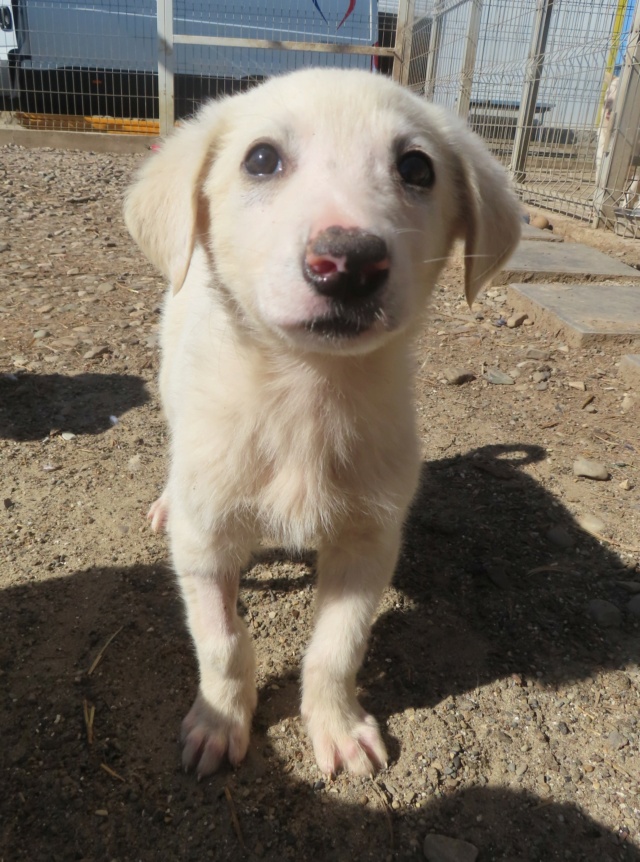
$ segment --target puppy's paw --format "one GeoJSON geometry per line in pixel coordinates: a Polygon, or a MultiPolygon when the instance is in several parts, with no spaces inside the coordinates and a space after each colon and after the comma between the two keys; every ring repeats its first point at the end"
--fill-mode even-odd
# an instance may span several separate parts
{"type": "Polygon", "coordinates": [[[169,506],[166,490],[151,506],[147,514],[147,519],[151,522],[151,527],[154,532],[159,532],[165,529],[169,510],[169,506]]]}
{"type": "Polygon", "coordinates": [[[245,699],[247,703],[241,704],[235,703],[233,707],[222,710],[213,705],[199,692],[191,709],[183,721],[181,729],[182,755],[182,763],[185,771],[195,771],[199,779],[218,770],[226,756],[233,767],[239,765],[246,755],[249,743],[251,719],[257,698],[254,689],[245,699]]]}
{"type": "Polygon", "coordinates": [[[343,768],[355,775],[371,775],[387,765],[387,753],[375,719],[361,709],[359,714],[343,714],[341,711],[323,707],[306,714],[305,718],[317,763],[321,771],[326,774],[334,774],[343,768]]]}

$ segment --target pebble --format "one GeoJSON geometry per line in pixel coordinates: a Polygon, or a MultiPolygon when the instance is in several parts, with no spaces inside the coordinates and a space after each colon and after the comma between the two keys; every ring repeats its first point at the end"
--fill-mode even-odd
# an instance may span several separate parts
{"type": "Polygon", "coordinates": [[[622,618],[620,610],[613,604],[607,600],[599,599],[594,599],[589,602],[587,608],[588,613],[599,626],[606,628],[613,628],[617,627],[621,624],[622,618]]]}
{"type": "Polygon", "coordinates": [[[520,313],[522,314],[513,315],[507,319],[507,324],[506,324],[508,328],[515,328],[519,327],[524,323],[528,316],[526,313],[520,313]]]}
{"type": "Polygon", "coordinates": [[[628,592],[634,594],[640,594],[640,581],[616,581],[617,584],[628,592]]]}
{"type": "Polygon", "coordinates": [[[103,295],[111,292],[115,289],[115,285],[110,283],[105,283],[98,287],[96,292],[103,295]]]}
{"type": "Polygon", "coordinates": [[[133,456],[128,460],[127,465],[128,471],[131,473],[135,473],[139,471],[142,465],[141,456],[138,454],[133,456]]]}
{"type": "Polygon", "coordinates": [[[630,490],[634,487],[632,482],[629,479],[625,479],[619,483],[619,488],[622,490],[626,491],[630,490]]]}
{"type": "Polygon", "coordinates": [[[631,411],[635,405],[635,399],[631,396],[629,394],[625,394],[622,400],[621,407],[622,412],[627,413],[631,411]]]}
{"type": "Polygon", "coordinates": [[[625,736],[618,731],[612,731],[607,737],[605,745],[611,750],[616,751],[624,747],[629,743],[625,736]]]}
{"type": "Polygon", "coordinates": [[[547,535],[548,540],[557,546],[564,549],[570,549],[574,547],[575,543],[574,539],[566,529],[560,526],[555,526],[548,530],[547,535]]]}
{"type": "Polygon", "coordinates": [[[47,330],[43,329],[35,331],[33,337],[35,339],[43,339],[49,337],[51,333],[47,330]]]}
{"type": "Polygon", "coordinates": [[[485,374],[485,378],[490,384],[501,385],[513,385],[515,382],[513,378],[498,369],[488,369],[485,374]]]}
{"type": "Polygon", "coordinates": [[[538,348],[529,348],[526,352],[525,357],[529,359],[541,361],[548,361],[550,358],[550,354],[546,351],[544,351],[538,348]]]}
{"type": "Polygon", "coordinates": [[[579,391],[586,391],[586,385],[584,381],[570,381],[566,384],[570,387],[579,391]]]}
{"type": "Polygon", "coordinates": [[[533,216],[530,220],[530,224],[534,227],[540,229],[547,229],[551,230],[553,229],[547,217],[538,214],[533,216]]]}
{"type": "Polygon", "coordinates": [[[605,465],[599,462],[580,457],[573,463],[573,471],[574,475],[601,481],[605,481],[611,478],[605,465]]]}
{"type": "Polygon", "coordinates": [[[460,385],[475,379],[475,375],[473,373],[463,369],[455,367],[445,367],[442,372],[444,378],[449,385],[460,385]]]}
{"type": "Polygon", "coordinates": [[[84,359],[93,359],[110,352],[110,347],[103,345],[93,347],[86,352],[83,356],[84,359]]]}
{"type": "Polygon", "coordinates": [[[626,607],[628,613],[636,617],[640,618],[640,595],[636,595],[628,602],[626,607]]]}
{"type": "Polygon", "coordinates": [[[442,835],[434,834],[428,834],[425,838],[423,846],[423,853],[428,862],[475,862],[478,856],[478,848],[468,842],[442,835]]]}
{"type": "Polygon", "coordinates": [[[550,377],[550,372],[546,371],[537,371],[532,374],[532,380],[534,383],[538,383],[547,381],[550,377]]]}
{"type": "Polygon", "coordinates": [[[598,536],[602,535],[606,527],[605,523],[594,515],[587,513],[580,516],[576,519],[579,526],[588,533],[598,536]]]}

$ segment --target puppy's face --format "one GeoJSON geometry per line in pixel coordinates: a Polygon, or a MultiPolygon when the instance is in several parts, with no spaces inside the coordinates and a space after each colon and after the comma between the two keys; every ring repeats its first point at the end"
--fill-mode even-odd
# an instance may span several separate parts
{"type": "Polygon", "coordinates": [[[291,86],[294,78],[276,82],[234,106],[234,118],[202,187],[209,214],[209,248],[219,277],[251,320],[304,347],[333,350],[364,350],[406,326],[414,318],[429,285],[433,283],[454,236],[456,181],[454,167],[439,135],[408,112],[402,99],[381,98],[377,88],[361,87],[371,79],[356,76],[360,85],[341,93],[327,87],[291,86]]]}
{"type": "MultiPolygon", "coordinates": [[[[191,188],[192,232],[207,251],[214,282],[254,330],[273,335],[304,349],[338,352],[364,352],[375,348],[416,320],[457,235],[466,237],[469,256],[467,295],[471,300],[481,281],[513,247],[519,232],[516,203],[501,172],[471,135],[447,114],[384,79],[367,73],[311,70],[276,79],[241,96],[208,107],[156,157],[159,161],[178,156],[176,144],[183,135],[187,151],[181,156],[200,169],[182,184],[191,188]],[[493,194],[497,208],[488,233],[481,227],[480,210],[491,208],[481,195],[493,194]],[[492,231],[506,225],[498,238],[492,231]]],[[[149,217],[172,222],[168,210],[173,207],[176,222],[188,218],[167,195],[146,214],[139,202],[145,190],[153,196],[153,160],[129,200],[127,222],[144,249],[172,277],[175,289],[186,271],[184,249],[170,250],[171,242],[149,241],[149,217]],[[177,266],[168,259],[172,254],[182,262],[177,266]]]]}

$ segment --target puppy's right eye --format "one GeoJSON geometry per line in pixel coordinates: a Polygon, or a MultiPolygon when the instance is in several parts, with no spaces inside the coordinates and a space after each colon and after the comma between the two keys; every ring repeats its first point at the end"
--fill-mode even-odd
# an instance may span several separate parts
{"type": "Polygon", "coordinates": [[[267,176],[276,174],[282,171],[282,161],[279,153],[273,145],[265,143],[261,143],[250,149],[246,156],[243,164],[246,171],[253,176],[267,176]]]}

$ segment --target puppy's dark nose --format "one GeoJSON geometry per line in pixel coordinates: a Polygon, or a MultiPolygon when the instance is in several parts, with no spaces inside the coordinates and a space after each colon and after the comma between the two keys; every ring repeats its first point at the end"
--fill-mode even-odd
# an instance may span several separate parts
{"type": "Polygon", "coordinates": [[[331,226],[313,237],[308,243],[303,264],[303,275],[317,293],[343,303],[355,302],[369,297],[382,286],[388,277],[390,265],[386,243],[381,237],[359,228],[346,228],[338,226],[331,226]]]}

